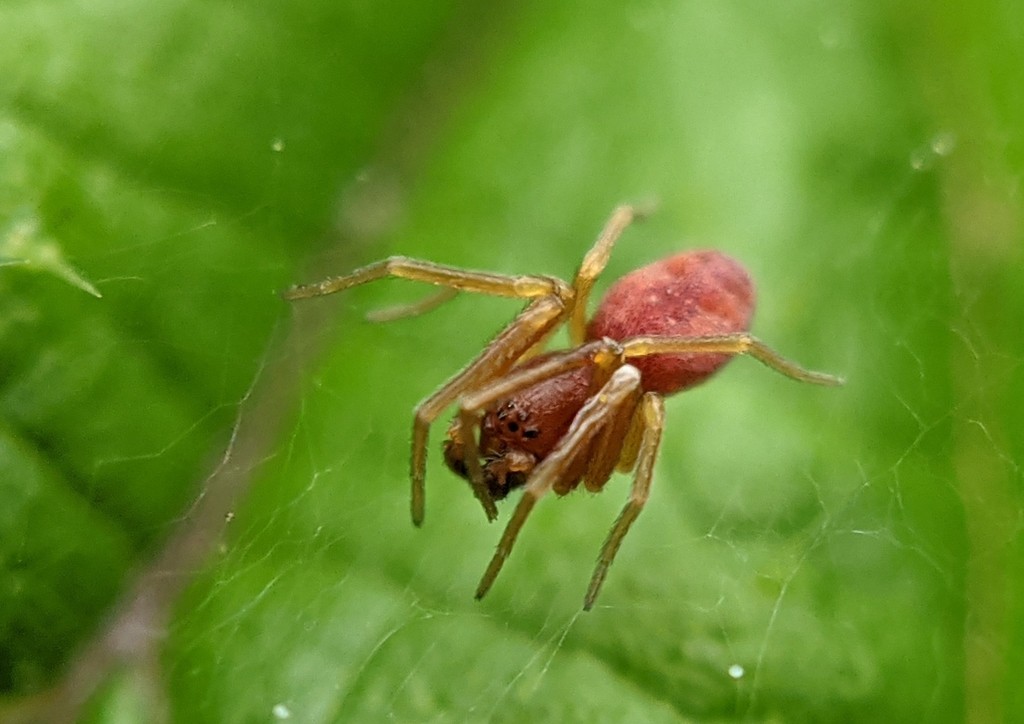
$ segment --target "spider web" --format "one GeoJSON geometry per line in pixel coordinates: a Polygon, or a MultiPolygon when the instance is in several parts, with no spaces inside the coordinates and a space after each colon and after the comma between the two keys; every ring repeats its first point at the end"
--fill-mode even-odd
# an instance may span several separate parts
{"type": "MultiPolygon", "coordinates": [[[[836,360],[851,382],[840,392],[796,385],[742,359],[708,385],[669,402],[668,426],[651,502],[628,537],[593,613],[578,610],[597,549],[624,499],[629,480],[619,475],[603,494],[542,501],[487,601],[475,604],[470,596],[501,530],[486,524],[464,484],[443,470],[435,450],[445,423],[434,429],[426,526],[415,531],[408,522],[407,466],[410,407],[475,352],[517,308],[508,302],[461,298],[425,318],[374,326],[361,321],[365,311],[422,293],[387,282],[333,301],[339,318],[294,343],[329,349],[307,368],[296,427],[275,453],[268,485],[232,521],[234,543],[192,604],[205,625],[185,619],[175,634],[172,677],[191,690],[210,670],[183,668],[205,652],[232,663],[215,679],[217,689],[244,688],[269,659],[280,662],[264,691],[263,708],[279,718],[584,718],[769,717],[774,712],[815,720],[887,699],[888,712],[937,720],[963,701],[960,640],[947,627],[974,608],[958,546],[1003,545],[1016,534],[1020,508],[980,540],[949,531],[950,521],[970,523],[971,512],[961,502],[964,469],[945,450],[983,457],[1010,480],[1020,479],[1011,454],[976,413],[1002,382],[982,379],[994,354],[978,336],[931,304],[894,317],[887,294],[900,294],[901,272],[869,289],[856,316],[831,304],[809,303],[799,282],[814,264],[806,260],[764,281],[760,333],[787,353],[836,360]],[[936,396],[933,379],[948,362],[933,359],[922,338],[953,332],[949,355],[981,384],[936,396]],[[837,309],[829,321],[806,309],[837,309]],[[872,352],[868,339],[888,341],[872,352]]],[[[905,195],[921,182],[914,149],[887,208],[871,219],[860,249],[846,248],[836,271],[871,264],[874,250],[896,238],[932,232],[922,220],[902,221],[905,195]]],[[[619,269],[633,262],[640,245],[647,260],[673,248],[649,239],[670,235],[657,221],[629,233],[616,254],[619,269]]],[[[524,256],[548,271],[543,241],[527,252],[487,248],[493,267],[514,271],[524,256]]],[[[409,215],[428,240],[442,233],[417,209],[409,215]]],[[[495,235],[485,218],[468,239],[495,235]]],[[[999,631],[981,629],[990,645],[999,631]]]]}
{"type": "MultiPolygon", "coordinates": [[[[170,526],[168,550],[127,594],[107,638],[107,649],[134,652],[143,676],[127,680],[183,720],[633,720],[952,721],[1014,713],[1021,699],[1005,686],[1020,669],[1017,579],[1023,506],[1020,495],[1020,345],[1011,343],[1020,251],[1001,240],[1020,237],[1012,164],[984,163],[971,106],[908,69],[933,49],[925,41],[898,61],[886,54],[894,18],[886,10],[820,11],[797,5],[754,13],[707,2],[681,8],[646,2],[581,18],[546,7],[523,10],[508,24],[475,16],[476,46],[449,51],[451,81],[425,81],[372,160],[327,191],[309,188],[298,204],[316,207],[316,194],[336,194],[338,246],[287,283],[309,281],[394,252],[483,270],[570,275],[615,203],[658,197],[660,212],[621,239],[602,283],[683,247],[718,247],[747,263],[761,295],[753,332],[789,358],[849,379],[839,391],[797,384],[741,358],[706,385],[667,401],[667,427],[648,505],[626,538],[593,612],[579,611],[595,556],[628,491],[628,476],[616,475],[601,495],[576,494],[539,503],[491,593],[479,604],[471,596],[509,514],[488,526],[466,485],[442,468],[438,454],[446,419],[432,430],[425,525],[410,525],[407,480],[411,408],[476,353],[518,309],[511,301],[461,296],[422,318],[367,324],[364,314],[429,292],[412,284],[385,282],[281,310],[243,394],[195,417],[149,455],[166,462],[215,415],[229,410],[235,422],[195,500],[170,526]],[[175,604],[168,621],[146,608],[154,599],[175,604]],[[929,106],[906,89],[926,84],[929,106]],[[169,578],[191,584],[181,597],[169,578]]],[[[172,221],[156,245],[202,264],[208,227],[242,225],[249,217],[214,210],[206,220],[172,221]]],[[[302,174],[301,143],[283,133],[268,144],[280,159],[271,180],[302,174]]],[[[269,108],[285,121],[301,112],[274,98],[291,79],[271,80],[269,108]]],[[[297,198],[268,182],[266,207],[292,207],[297,198]]]]}
{"type": "MultiPolygon", "coordinates": [[[[269,353],[301,357],[304,373],[295,428],[272,453],[264,482],[234,514],[222,560],[187,600],[171,632],[170,675],[177,688],[199,692],[194,711],[213,709],[222,692],[249,691],[244,712],[299,719],[739,718],[843,719],[886,701],[884,718],[940,719],[965,706],[993,706],[973,679],[986,666],[977,653],[1009,633],[974,579],[1019,531],[1020,504],[1008,491],[1021,477],[1013,455],[985,413],[1021,357],[996,350],[967,305],[971,279],[942,284],[967,249],[929,250],[924,240],[940,232],[939,220],[922,212],[957,146],[956,130],[943,128],[895,142],[858,162],[840,159],[844,141],[825,138],[810,150],[821,210],[793,202],[801,183],[782,158],[796,146],[782,99],[755,93],[737,124],[759,139],[721,159],[685,158],[700,179],[719,166],[718,187],[700,192],[656,175],[639,181],[666,197],[662,214],[622,240],[607,277],[679,248],[678,229],[698,228],[709,242],[750,260],[763,292],[757,332],[788,355],[849,375],[848,388],[837,391],[796,386],[747,361],[737,361],[712,384],[669,402],[668,427],[650,504],[627,539],[593,614],[578,612],[594,556],[625,495],[628,480],[620,476],[600,495],[542,501],[487,601],[475,604],[470,595],[501,529],[486,524],[465,485],[442,470],[435,450],[445,423],[434,430],[425,527],[416,531],[408,523],[407,463],[410,407],[477,351],[517,308],[506,301],[460,298],[427,317],[378,326],[362,322],[364,312],[421,295],[423,290],[384,283],[324,302],[336,317],[269,353]],[[963,499],[972,490],[981,499],[1002,490],[1003,516],[963,499]],[[754,206],[734,222],[715,213],[740,199],[754,206]],[[696,218],[678,198],[702,199],[710,219],[696,218]],[[756,195],[738,183],[747,169],[759,176],[756,195]],[[854,182],[884,173],[880,188],[858,189],[854,182]],[[978,617],[965,644],[959,626],[969,616],[978,617]],[[958,382],[943,388],[950,366],[958,382]]],[[[354,180],[342,203],[341,238],[362,239],[364,218],[383,219],[388,230],[372,256],[394,251],[483,269],[570,274],[623,184],[607,185],[606,207],[588,201],[586,214],[558,187],[558,168],[533,197],[523,193],[507,162],[500,178],[480,178],[476,161],[500,131],[501,107],[518,105],[532,88],[510,73],[485,117],[455,121],[463,139],[396,202],[372,171],[354,180]],[[436,188],[471,188],[457,205],[436,188]]],[[[586,176],[596,139],[567,136],[552,141],[552,153],[570,157],[573,177],[586,176]]],[[[853,20],[822,21],[821,44],[851,43],[853,20]]],[[[701,149],[735,141],[707,130],[701,149]]],[[[522,68],[547,52],[544,38],[522,68]]]]}

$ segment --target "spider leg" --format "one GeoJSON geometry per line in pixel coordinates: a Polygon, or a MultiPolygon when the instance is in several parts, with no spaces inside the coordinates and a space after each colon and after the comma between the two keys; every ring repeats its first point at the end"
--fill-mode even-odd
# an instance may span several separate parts
{"type": "Polygon", "coordinates": [[[570,339],[573,346],[581,344],[585,338],[585,333],[588,299],[595,282],[606,266],[615,243],[623,232],[631,223],[648,215],[651,209],[627,205],[623,205],[616,208],[600,233],[592,248],[586,253],[572,284],[575,294],[575,301],[570,315],[569,326],[570,339]]]}
{"type": "Polygon", "coordinates": [[[608,570],[628,530],[642,510],[648,498],[653,470],[664,427],[664,405],[660,395],[648,391],[641,399],[635,418],[639,420],[643,431],[636,460],[636,469],[628,500],[611,529],[602,547],[584,602],[584,610],[591,609],[604,581],[608,570]]]}
{"type": "MultiPolygon", "coordinates": [[[[490,380],[503,375],[530,349],[549,334],[564,318],[566,309],[559,298],[550,295],[534,301],[511,322],[485,349],[480,355],[452,377],[437,391],[416,406],[413,425],[411,466],[411,512],[414,525],[422,525],[425,504],[424,483],[428,434],[430,425],[450,405],[470,390],[479,388],[490,380]]],[[[471,481],[475,495],[480,501],[488,518],[492,520],[497,517],[497,509],[482,480],[478,483],[471,481]]]]}
{"type": "Polygon", "coordinates": [[[703,353],[746,354],[756,359],[775,371],[798,381],[827,386],[836,386],[844,383],[844,379],[830,374],[808,370],[782,356],[755,337],[747,333],[690,337],[635,337],[622,342],[626,358],[672,353],[703,353]]]}
{"type": "Polygon", "coordinates": [[[380,323],[392,321],[420,315],[429,312],[454,298],[458,295],[459,290],[452,288],[442,288],[440,291],[408,304],[398,304],[370,311],[364,316],[368,321],[380,323]]]}
{"type": "MultiPolygon", "coordinates": [[[[411,512],[414,525],[421,526],[424,516],[424,483],[427,439],[430,424],[452,403],[467,391],[481,386],[489,380],[502,375],[545,340],[566,315],[574,294],[566,283],[556,277],[523,275],[507,275],[464,269],[406,257],[393,256],[358,269],[349,274],[329,278],[311,284],[294,286],[282,292],[285,299],[296,300],[331,294],[386,277],[395,277],[433,284],[447,288],[423,300],[379,313],[376,320],[398,318],[424,312],[447,300],[453,292],[463,291],[532,300],[528,307],[489,344],[482,354],[450,379],[436,392],[417,405],[414,418],[411,463],[411,512]]],[[[486,488],[479,480],[473,483],[473,488],[489,519],[497,517],[497,510],[486,488]]]]}
{"type": "Polygon", "coordinates": [[[591,364],[603,371],[606,377],[622,363],[621,347],[612,340],[598,340],[555,356],[536,366],[515,370],[502,378],[489,381],[482,388],[466,393],[460,402],[459,419],[460,438],[466,447],[465,461],[469,478],[475,489],[484,488],[483,471],[479,461],[479,451],[474,431],[482,411],[495,402],[533,385],[571,370],[591,364]]]}
{"type": "Polygon", "coordinates": [[[642,389],[637,387],[630,398],[622,403],[611,417],[589,451],[587,467],[583,477],[583,483],[586,490],[593,493],[600,492],[605,486],[618,465],[624,451],[624,444],[637,416],[638,405],[641,399],[642,389]]]}
{"type": "Polygon", "coordinates": [[[628,472],[634,470],[645,430],[643,415],[635,411],[632,417],[621,446],[616,468],[620,472],[628,472]]]}
{"type": "Polygon", "coordinates": [[[290,301],[332,294],[353,287],[390,276],[433,284],[458,290],[500,296],[529,299],[553,295],[565,300],[569,299],[572,293],[563,281],[554,277],[530,275],[507,275],[459,268],[401,256],[393,256],[358,269],[346,275],[331,277],[315,283],[293,286],[283,292],[282,296],[290,301]]]}
{"type": "Polygon", "coordinates": [[[617,369],[600,391],[588,400],[576,415],[569,430],[553,451],[536,467],[525,488],[522,496],[506,527],[495,552],[477,588],[476,598],[480,599],[487,593],[506,560],[523,525],[536,503],[558,483],[562,474],[573,466],[580,454],[585,452],[623,405],[631,402],[640,386],[640,376],[637,368],[627,365],[617,369]]]}

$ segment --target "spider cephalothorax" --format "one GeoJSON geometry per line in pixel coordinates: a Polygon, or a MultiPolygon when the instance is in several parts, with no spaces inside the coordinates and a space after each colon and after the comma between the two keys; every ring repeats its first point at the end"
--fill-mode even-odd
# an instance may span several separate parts
{"type": "MultiPolygon", "coordinates": [[[[512,490],[523,486],[537,463],[545,458],[565,435],[579,409],[594,392],[593,367],[585,366],[542,381],[526,388],[511,398],[500,400],[484,412],[480,421],[477,447],[485,485],[494,501],[504,499],[512,490]]],[[[451,470],[467,480],[472,480],[465,460],[466,448],[460,429],[460,422],[457,417],[450,426],[444,446],[445,462],[451,470]]],[[[534,367],[550,358],[549,354],[534,358],[522,365],[524,369],[534,367]]],[[[567,471],[565,478],[573,477],[575,471],[567,471]]]]}
{"type": "Polygon", "coordinates": [[[391,318],[424,312],[460,290],[530,300],[526,307],[476,358],[415,409],[411,463],[413,522],[420,526],[424,516],[424,478],[428,427],[453,404],[459,407],[443,447],[447,466],[468,481],[489,520],[497,516],[496,502],[518,487],[524,491],[476,592],[479,599],[489,590],[535,503],[550,491],[562,496],[582,483],[588,491],[601,491],[615,469],[635,471],[629,498],[603,545],[583,604],[586,610],[592,606],[622,540],[647,500],[664,419],[663,397],[701,383],[737,354],[747,354],[795,380],[826,385],[840,384],[840,378],[806,370],[786,360],[747,332],[755,301],[749,276],[738,262],[717,251],[682,252],[647,265],[623,277],[611,289],[588,325],[586,318],[588,297],[621,232],[638,216],[633,206],[618,207],[583,260],[572,284],[550,276],[513,276],[461,269],[403,257],[391,257],[347,275],[289,289],[284,297],[294,299],[325,295],[390,275],[445,287],[439,295],[378,317],[391,318]],[[571,348],[533,355],[563,323],[568,326],[571,348]]]}

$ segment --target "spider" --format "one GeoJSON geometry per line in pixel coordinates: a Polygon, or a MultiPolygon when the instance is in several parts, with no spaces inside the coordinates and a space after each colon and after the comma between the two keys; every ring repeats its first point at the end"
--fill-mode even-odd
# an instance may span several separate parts
{"type": "Polygon", "coordinates": [[[782,374],[799,381],[823,385],[841,385],[840,377],[807,370],[781,356],[748,332],[755,298],[749,275],[739,263],[718,251],[685,251],[654,262],[624,276],[612,286],[588,323],[586,319],[588,298],[621,233],[645,212],[626,204],[615,209],[570,284],[553,276],[499,274],[458,268],[400,256],[389,257],[345,275],[287,289],[283,296],[290,300],[322,296],[390,276],[441,286],[443,291],[421,301],[371,316],[378,321],[423,313],[463,291],[527,300],[525,307],[471,362],[415,407],[411,459],[411,515],[416,527],[423,523],[425,466],[429,426],[453,403],[458,407],[443,446],[446,466],[467,481],[489,520],[497,518],[496,502],[520,487],[524,490],[475,593],[478,600],[487,593],[506,560],[521,529],[537,502],[551,491],[562,497],[582,484],[590,492],[601,492],[614,470],[634,473],[628,500],[604,541],[584,599],[583,610],[591,610],[623,539],[647,501],[664,423],[664,397],[700,384],[736,355],[747,354],[782,374]],[[568,326],[570,349],[543,352],[547,340],[563,323],[568,326]]]}

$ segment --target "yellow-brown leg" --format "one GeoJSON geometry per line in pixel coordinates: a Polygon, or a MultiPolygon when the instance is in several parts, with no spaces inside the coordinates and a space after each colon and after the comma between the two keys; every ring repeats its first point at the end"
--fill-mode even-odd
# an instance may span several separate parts
{"type": "MultiPolygon", "coordinates": [[[[450,298],[450,290],[535,300],[499,334],[477,358],[446,382],[440,389],[417,406],[414,417],[411,462],[411,513],[414,524],[421,525],[424,517],[424,476],[429,425],[451,404],[466,392],[506,373],[516,362],[542,342],[565,317],[572,300],[572,290],[560,279],[545,276],[507,275],[458,268],[405,257],[395,256],[373,263],[345,275],[333,277],[311,284],[294,286],[282,293],[285,299],[295,300],[327,295],[383,278],[394,277],[446,287],[443,291],[420,302],[383,312],[384,319],[419,313],[450,298]]],[[[472,486],[489,519],[496,518],[497,510],[487,490],[478,481],[472,486]]]]}
{"type": "Polygon", "coordinates": [[[364,316],[368,321],[378,323],[388,322],[420,315],[429,312],[456,297],[459,293],[459,289],[449,288],[442,288],[440,291],[413,302],[393,305],[370,311],[364,316]]]}
{"type": "Polygon", "coordinates": [[[595,282],[606,266],[614,245],[625,229],[634,221],[644,217],[650,210],[623,204],[615,209],[591,249],[586,253],[572,284],[575,294],[575,299],[569,321],[569,330],[571,345],[576,346],[582,344],[585,334],[588,299],[595,282]]]}
{"type": "Polygon", "coordinates": [[[484,486],[475,431],[481,412],[499,400],[506,398],[521,390],[571,370],[588,365],[595,365],[604,371],[604,376],[608,378],[614,369],[622,364],[621,348],[615,342],[608,340],[599,340],[556,355],[536,366],[514,370],[500,379],[493,379],[480,388],[466,393],[460,402],[459,421],[459,438],[465,447],[465,461],[469,478],[475,488],[484,486]]]}
{"type": "MultiPolygon", "coordinates": [[[[410,470],[412,487],[411,498],[411,512],[414,525],[422,525],[425,505],[424,484],[429,425],[448,407],[468,391],[479,388],[491,380],[503,376],[530,349],[564,319],[565,310],[561,301],[551,295],[534,301],[485,348],[484,352],[445,383],[440,389],[417,405],[414,416],[410,470]]],[[[475,483],[471,480],[472,487],[490,521],[497,517],[497,509],[482,481],[475,483]]]]}
{"type": "Polygon", "coordinates": [[[328,278],[311,284],[293,286],[283,292],[282,296],[289,301],[327,295],[387,277],[394,277],[448,287],[457,290],[498,296],[529,299],[553,295],[565,300],[569,299],[572,293],[563,281],[553,277],[530,275],[506,275],[474,270],[469,270],[406,257],[394,256],[368,265],[345,275],[328,278]]]}
{"type": "Polygon", "coordinates": [[[622,345],[626,359],[660,354],[681,353],[708,353],[743,354],[751,356],[775,371],[798,381],[821,385],[834,386],[844,384],[843,378],[825,373],[808,370],[785,358],[752,335],[745,333],[695,337],[636,337],[623,341],[622,345]]]}
{"type": "Polygon", "coordinates": [[[654,465],[656,459],[664,425],[664,406],[660,395],[651,392],[644,394],[636,413],[642,418],[643,434],[636,463],[635,475],[628,500],[611,529],[602,547],[584,602],[583,610],[590,610],[600,591],[608,570],[627,532],[643,508],[648,498],[654,465]]]}
{"type": "Polygon", "coordinates": [[[633,416],[621,447],[619,459],[617,465],[617,471],[626,473],[634,470],[645,428],[642,416],[638,407],[633,416]]]}
{"type": "Polygon", "coordinates": [[[583,479],[584,487],[590,492],[598,492],[602,490],[615,470],[622,456],[624,444],[627,440],[628,433],[637,415],[642,389],[638,386],[634,391],[632,398],[625,401],[611,417],[590,451],[588,464],[583,479]]]}
{"type": "Polygon", "coordinates": [[[477,588],[476,598],[480,599],[487,593],[507,558],[524,523],[538,500],[550,491],[560,479],[561,474],[573,467],[581,451],[586,451],[622,405],[629,402],[640,385],[640,376],[636,368],[627,365],[617,369],[603,388],[585,404],[575,418],[569,430],[550,455],[538,465],[527,483],[520,501],[506,527],[495,552],[477,588]]]}

